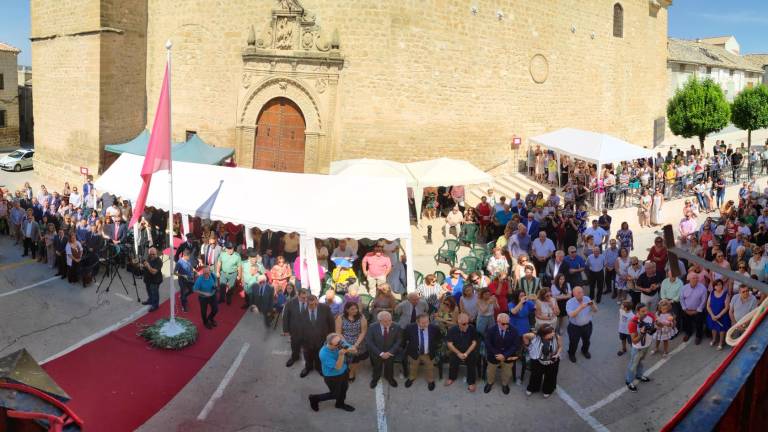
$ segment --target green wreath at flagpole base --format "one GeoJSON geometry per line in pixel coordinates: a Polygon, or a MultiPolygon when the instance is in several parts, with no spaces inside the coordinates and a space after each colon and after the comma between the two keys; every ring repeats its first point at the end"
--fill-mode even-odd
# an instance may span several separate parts
{"type": "Polygon", "coordinates": [[[152,347],[164,349],[178,350],[195,343],[198,336],[198,331],[195,325],[187,319],[176,317],[175,320],[177,324],[183,328],[183,332],[170,337],[162,334],[161,330],[166,323],[169,322],[168,318],[159,319],[153,324],[144,327],[138,334],[147,340],[152,347]]]}

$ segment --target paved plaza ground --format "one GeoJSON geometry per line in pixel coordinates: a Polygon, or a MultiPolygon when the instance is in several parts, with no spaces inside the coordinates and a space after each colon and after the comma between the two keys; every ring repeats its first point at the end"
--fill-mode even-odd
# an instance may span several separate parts
{"type": "MultiPolygon", "coordinates": [[[[169,403],[139,430],[146,431],[279,431],[284,430],[395,431],[431,428],[442,431],[491,430],[504,424],[519,430],[538,430],[544,425],[559,430],[577,431],[598,430],[657,430],[666,422],[725,356],[727,351],[717,352],[705,342],[698,346],[675,339],[672,344],[672,356],[663,360],[657,354],[647,362],[653,382],[642,384],[637,394],[627,393],[622,380],[628,357],[617,357],[617,304],[604,300],[596,316],[590,361],[579,355],[575,365],[565,359],[561,363],[556,396],[546,400],[539,395],[525,397],[523,386],[513,386],[511,394],[503,395],[498,384],[490,394],[482,394],[482,386],[472,395],[461,381],[446,389],[439,381],[435,392],[429,392],[423,380],[417,381],[411,389],[404,389],[402,376],[397,389],[381,383],[376,390],[369,389],[370,366],[367,362],[349,392],[348,401],[358,409],[353,413],[343,413],[325,404],[317,414],[308,409],[307,394],[325,391],[321,377],[314,373],[303,379],[299,378],[300,363],[287,370],[284,365],[289,353],[288,339],[273,330],[265,331],[258,316],[247,314],[199,374],[169,403]],[[227,375],[232,378],[209,409],[203,410],[227,375]]],[[[96,292],[95,284],[86,289],[57,278],[44,265],[20,256],[20,251],[6,236],[0,242],[0,356],[25,346],[41,362],[68,349],[89,337],[145,312],[146,308],[137,303],[131,277],[123,272],[128,294],[116,280],[109,292],[96,292]]],[[[438,233],[432,248],[417,242],[415,262],[417,270],[427,272],[436,268],[431,256],[443,237],[438,233]]],[[[652,229],[637,233],[638,253],[641,257],[655,235],[652,229]]],[[[0,173],[0,185],[18,180],[18,173],[0,173]]],[[[142,281],[138,281],[139,293],[145,298],[142,281]]],[[[679,218],[679,214],[669,214],[670,222],[679,218]]],[[[164,288],[161,301],[168,297],[164,288]]]]}

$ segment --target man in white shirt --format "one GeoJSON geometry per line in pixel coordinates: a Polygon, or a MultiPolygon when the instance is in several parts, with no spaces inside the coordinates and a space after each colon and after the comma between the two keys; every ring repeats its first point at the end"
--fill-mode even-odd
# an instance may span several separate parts
{"type": "Polygon", "coordinates": [[[583,235],[585,239],[589,235],[593,236],[594,241],[594,245],[602,249],[602,245],[605,243],[608,238],[608,234],[603,228],[599,227],[597,218],[592,221],[592,226],[588,228],[584,231],[583,235]]]}
{"type": "Polygon", "coordinates": [[[590,298],[595,298],[596,303],[600,304],[604,286],[605,257],[601,252],[599,247],[595,246],[593,249],[593,254],[590,254],[587,258],[587,273],[590,289],[589,294],[590,298]]]}
{"type": "Polygon", "coordinates": [[[539,276],[543,274],[548,261],[556,249],[554,244],[551,239],[547,238],[545,231],[540,231],[537,238],[533,241],[531,246],[533,254],[533,263],[539,276]]]}
{"type": "Polygon", "coordinates": [[[339,240],[339,245],[333,251],[331,257],[332,259],[341,258],[345,259],[353,263],[357,258],[357,256],[350,246],[349,248],[346,240],[342,239],[343,240],[339,240]]]}

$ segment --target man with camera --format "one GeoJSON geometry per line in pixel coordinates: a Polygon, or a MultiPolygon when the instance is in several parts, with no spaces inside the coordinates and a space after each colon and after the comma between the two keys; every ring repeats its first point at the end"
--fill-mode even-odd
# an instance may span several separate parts
{"type": "Polygon", "coordinates": [[[148,250],[148,259],[144,260],[142,264],[143,277],[146,287],[148,298],[143,304],[150,305],[149,313],[158,309],[159,305],[159,286],[162,282],[163,278],[162,271],[162,261],[158,256],[157,249],[153,247],[148,250]]]}
{"type": "Polygon", "coordinates": [[[329,390],[327,393],[310,395],[308,397],[311,409],[315,411],[319,411],[319,402],[330,400],[335,400],[335,407],[351,413],[355,408],[345,403],[345,400],[349,382],[348,366],[346,362],[346,354],[353,354],[356,352],[354,348],[350,348],[341,335],[337,333],[330,333],[326,338],[326,342],[319,352],[319,356],[324,380],[329,390]]]}
{"type": "Polygon", "coordinates": [[[625,379],[627,387],[631,392],[637,392],[637,388],[634,382],[635,378],[641,382],[648,382],[651,380],[643,374],[644,368],[642,361],[645,358],[653,340],[653,335],[656,331],[655,323],[656,319],[654,314],[648,311],[648,307],[643,303],[639,303],[635,308],[635,315],[629,323],[628,328],[632,343],[632,347],[625,379]]]}
{"type": "Polygon", "coordinates": [[[566,311],[569,318],[569,323],[567,329],[569,340],[569,347],[568,352],[570,362],[576,363],[576,352],[580,339],[582,343],[581,351],[585,358],[590,359],[591,355],[589,351],[592,328],[592,315],[598,311],[597,307],[589,297],[584,295],[583,288],[578,285],[572,289],[573,297],[566,302],[566,311]]]}

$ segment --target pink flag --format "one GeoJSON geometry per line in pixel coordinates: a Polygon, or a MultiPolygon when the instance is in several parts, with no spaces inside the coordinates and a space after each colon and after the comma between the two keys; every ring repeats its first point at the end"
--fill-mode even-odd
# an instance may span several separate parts
{"type": "Polygon", "coordinates": [[[171,167],[170,107],[170,98],[168,85],[169,75],[168,65],[166,65],[165,73],[147,151],[141,173],[143,184],[135,205],[133,211],[133,215],[129,224],[129,228],[133,226],[143,213],[149,188],[153,173],[165,169],[170,171],[171,167]]]}

